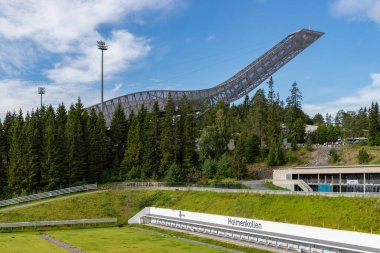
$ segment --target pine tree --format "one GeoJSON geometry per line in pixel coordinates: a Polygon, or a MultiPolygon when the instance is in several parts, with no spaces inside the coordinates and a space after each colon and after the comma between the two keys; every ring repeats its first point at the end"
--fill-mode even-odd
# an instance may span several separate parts
{"type": "Polygon", "coordinates": [[[298,129],[304,125],[303,114],[301,106],[302,99],[302,95],[300,91],[296,82],[294,82],[290,91],[291,93],[287,100],[286,111],[285,116],[285,120],[288,133],[288,137],[292,143],[293,149],[296,149],[296,143],[304,140],[304,136],[299,136],[302,134],[302,130],[298,129]]]}
{"type": "Polygon", "coordinates": [[[111,153],[112,161],[112,168],[111,175],[117,177],[120,173],[120,168],[123,157],[125,150],[126,141],[128,130],[128,124],[122,105],[118,104],[113,115],[111,122],[110,129],[110,133],[112,149],[112,155],[111,153]]]}
{"type": "Polygon", "coordinates": [[[293,123],[298,118],[302,118],[303,115],[301,107],[302,98],[302,94],[296,82],[294,82],[291,89],[290,90],[290,96],[286,99],[287,105],[286,107],[288,116],[287,122],[293,123]]]}
{"type": "Polygon", "coordinates": [[[268,146],[274,146],[278,145],[279,142],[282,142],[281,137],[281,102],[278,95],[276,98],[275,93],[273,87],[273,82],[272,76],[268,82],[269,87],[268,96],[268,102],[267,125],[266,132],[265,134],[266,138],[266,142],[268,146]]]}

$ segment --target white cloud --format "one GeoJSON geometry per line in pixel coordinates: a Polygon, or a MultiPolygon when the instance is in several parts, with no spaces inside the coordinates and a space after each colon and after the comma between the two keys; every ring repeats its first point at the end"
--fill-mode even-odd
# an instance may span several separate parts
{"type": "Polygon", "coordinates": [[[7,48],[6,52],[0,53],[1,70],[8,75],[14,73],[18,69],[22,69],[38,61],[40,56],[45,57],[49,56],[59,58],[54,68],[45,70],[46,76],[55,82],[75,82],[77,77],[79,82],[91,82],[93,78],[94,58],[99,59],[99,52],[96,52],[96,40],[105,40],[109,43],[113,51],[108,52],[107,61],[111,64],[116,64],[109,74],[113,74],[129,66],[131,62],[145,55],[149,50],[146,39],[137,37],[123,29],[112,31],[110,35],[103,37],[99,31],[102,25],[122,23],[127,15],[148,9],[155,10],[161,10],[170,9],[174,4],[174,0],[128,0],[124,1],[114,0],[32,0],[0,0],[0,48],[7,48]]]}
{"type": "MultiPolygon", "coordinates": [[[[148,10],[165,13],[177,6],[180,1],[171,0],[30,0],[0,0],[0,60],[0,73],[2,77],[0,81],[0,119],[6,111],[17,109],[29,110],[39,105],[39,98],[36,93],[38,85],[30,81],[24,81],[25,77],[35,80],[37,75],[45,81],[49,78],[51,84],[45,86],[47,90],[45,103],[55,105],[63,101],[68,105],[76,100],[81,93],[84,104],[89,105],[97,102],[99,94],[98,87],[91,84],[100,79],[100,52],[96,46],[96,41],[103,40],[109,45],[109,50],[104,52],[105,79],[109,79],[116,75],[125,71],[136,61],[150,53],[149,38],[136,36],[126,29],[126,24],[127,17],[138,17],[141,25],[146,24],[142,18],[144,13],[148,10]]],[[[107,91],[107,97],[119,95],[121,84],[117,84],[112,90],[107,91]]]]}
{"type": "Polygon", "coordinates": [[[351,20],[369,20],[379,25],[380,25],[380,0],[335,0],[330,6],[333,13],[339,16],[347,17],[351,20]]]}
{"type": "MultiPolygon", "coordinates": [[[[94,44],[95,43],[83,43],[79,49],[82,53],[81,55],[73,57],[68,57],[58,64],[52,69],[45,71],[46,76],[50,79],[58,83],[79,82],[87,83],[99,80],[100,70],[100,61],[101,53],[94,44]]],[[[105,78],[117,73],[121,70],[127,69],[131,62],[147,54],[150,49],[145,39],[141,38],[137,38],[127,31],[121,30],[117,31],[113,31],[111,37],[112,39],[107,42],[110,50],[104,51],[105,78]]],[[[96,38],[92,38],[91,42],[96,41],[96,38]]]]}
{"type": "Polygon", "coordinates": [[[357,110],[361,107],[368,107],[374,101],[379,101],[380,95],[380,73],[369,74],[372,80],[371,84],[365,86],[357,91],[355,95],[339,98],[334,101],[329,102],[321,104],[304,104],[303,108],[305,112],[312,116],[318,113],[325,115],[326,113],[335,114],[338,110],[343,109],[346,111],[357,110]]]}

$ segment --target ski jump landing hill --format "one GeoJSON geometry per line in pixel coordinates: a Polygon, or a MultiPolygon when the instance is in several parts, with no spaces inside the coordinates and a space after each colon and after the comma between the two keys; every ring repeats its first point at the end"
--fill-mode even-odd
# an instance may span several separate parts
{"type": "MultiPolygon", "coordinates": [[[[145,91],[128,94],[105,101],[103,114],[107,124],[109,126],[114,112],[117,105],[121,104],[127,117],[132,111],[137,112],[143,104],[150,111],[157,100],[160,109],[162,111],[170,95],[177,106],[181,98],[185,96],[192,101],[196,110],[202,105],[209,107],[215,105],[218,100],[222,100],[228,104],[246,95],[258,86],[274,73],[282,67],[323,35],[323,32],[303,29],[289,35],[265,53],[227,80],[211,88],[199,90],[186,90],[182,91],[172,90],[161,90],[145,91]]],[[[90,110],[93,108],[99,113],[101,107],[100,103],[87,108],[90,110]]]]}

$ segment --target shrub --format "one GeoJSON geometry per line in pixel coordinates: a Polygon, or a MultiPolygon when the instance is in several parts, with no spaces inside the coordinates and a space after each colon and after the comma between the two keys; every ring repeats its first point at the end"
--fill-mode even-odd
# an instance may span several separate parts
{"type": "Polygon", "coordinates": [[[338,162],[339,158],[339,157],[338,153],[336,149],[332,148],[329,152],[330,160],[333,164],[334,163],[338,162]]]}
{"type": "Polygon", "coordinates": [[[282,165],[285,164],[285,160],[283,151],[281,145],[282,144],[272,144],[269,149],[269,151],[267,159],[267,165],[270,166],[282,165]]]}
{"type": "Polygon", "coordinates": [[[165,178],[166,182],[171,183],[177,183],[184,182],[186,179],[186,174],[184,170],[180,168],[180,166],[179,165],[174,163],[169,168],[167,174],[165,178]]]}
{"type": "Polygon", "coordinates": [[[217,163],[217,169],[216,173],[215,178],[220,180],[224,178],[234,178],[233,164],[231,160],[227,155],[228,154],[223,154],[220,158],[217,163]]]}
{"type": "Polygon", "coordinates": [[[311,138],[309,137],[307,140],[306,145],[306,149],[309,151],[313,151],[314,150],[313,147],[313,143],[311,138]]]}
{"type": "Polygon", "coordinates": [[[286,163],[293,163],[297,161],[297,156],[296,152],[290,150],[286,152],[285,153],[285,157],[286,163]]]}
{"type": "Polygon", "coordinates": [[[213,178],[216,172],[216,162],[213,160],[209,158],[205,160],[202,166],[202,173],[204,178],[208,179],[213,178]]]}
{"type": "Polygon", "coordinates": [[[367,151],[363,148],[361,148],[358,153],[358,160],[360,164],[364,164],[369,162],[370,160],[370,156],[367,151]]]}

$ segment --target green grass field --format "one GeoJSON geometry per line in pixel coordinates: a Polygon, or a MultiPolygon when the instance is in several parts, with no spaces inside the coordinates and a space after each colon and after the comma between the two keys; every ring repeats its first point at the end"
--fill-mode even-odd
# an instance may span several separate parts
{"type": "Polygon", "coordinates": [[[222,250],[216,249],[209,247],[188,242],[185,242],[178,239],[151,234],[146,232],[138,231],[128,227],[123,227],[121,228],[103,228],[91,229],[71,230],[47,232],[47,234],[87,252],[100,253],[118,253],[124,252],[133,253],[144,252],[148,253],[165,252],[169,253],[173,252],[197,252],[212,253],[227,252],[222,250]]]}
{"type": "Polygon", "coordinates": [[[38,237],[37,235],[29,233],[0,233],[0,252],[5,253],[51,253],[51,252],[58,253],[67,253],[67,251],[38,237]]]}
{"type": "Polygon", "coordinates": [[[118,191],[104,191],[75,197],[12,210],[0,211],[0,222],[46,220],[117,217],[120,224],[126,224],[127,220],[146,206],[151,206],[233,216],[308,225],[366,232],[380,233],[380,198],[359,198],[339,197],[276,195],[245,193],[225,193],[190,191],[131,190],[120,190],[118,191]]]}
{"type": "MultiPolygon", "coordinates": [[[[165,252],[169,253],[174,252],[184,253],[191,252],[218,253],[226,252],[226,251],[206,246],[180,240],[175,238],[162,236],[140,231],[127,227],[117,228],[117,227],[112,228],[82,229],[73,230],[51,231],[45,233],[61,241],[69,244],[77,248],[87,252],[100,253],[110,253],[127,252],[131,253],[146,252],[165,252]]],[[[4,233],[0,234],[0,252],[7,253],[63,253],[67,251],[45,240],[38,237],[37,234],[25,232],[26,233],[4,233]]]]}

